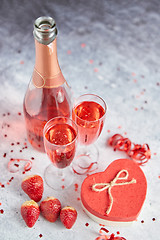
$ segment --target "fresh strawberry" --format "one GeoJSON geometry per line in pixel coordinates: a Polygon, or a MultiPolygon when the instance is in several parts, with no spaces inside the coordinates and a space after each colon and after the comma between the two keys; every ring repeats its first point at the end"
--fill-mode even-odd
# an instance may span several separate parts
{"type": "Polygon", "coordinates": [[[67,229],[71,229],[77,218],[77,212],[75,208],[68,206],[66,207],[65,207],[61,210],[60,215],[61,222],[62,222],[67,229]]]}
{"type": "Polygon", "coordinates": [[[51,222],[55,222],[59,216],[60,214],[61,208],[61,204],[59,200],[53,197],[48,197],[48,198],[42,201],[40,205],[40,209],[42,214],[47,220],[51,222]]]}
{"type": "Polygon", "coordinates": [[[39,216],[40,212],[38,204],[34,201],[32,200],[28,201],[27,201],[22,204],[21,209],[21,214],[23,218],[26,223],[27,226],[31,228],[32,227],[33,227],[37,220],[39,216]]]}
{"type": "Polygon", "coordinates": [[[44,190],[43,184],[43,180],[41,176],[37,175],[30,175],[32,176],[27,176],[27,177],[23,179],[21,186],[24,192],[33,200],[37,202],[39,202],[41,200],[43,193],[43,188],[44,190]]]}

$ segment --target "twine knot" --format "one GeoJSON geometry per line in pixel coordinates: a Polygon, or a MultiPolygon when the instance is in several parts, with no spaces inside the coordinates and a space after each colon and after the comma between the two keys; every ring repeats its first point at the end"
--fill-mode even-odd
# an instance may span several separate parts
{"type": "Polygon", "coordinates": [[[120,185],[127,185],[136,183],[136,179],[133,178],[132,180],[127,182],[123,182],[117,183],[117,180],[124,180],[128,179],[128,177],[129,175],[127,170],[123,169],[122,170],[118,172],[115,178],[109,183],[97,183],[93,185],[92,186],[92,190],[96,192],[100,192],[105,190],[108,189],[108,191],[107,191],[109,195],[110,203],[108,208],[106,212],[107,216],[109,214],[112,208],[113,202],[113,198],[111,192],[112,187],[120,185]],[[125,175],[126,176],[120,177],[120,176],[123,172],[125,175]]]}

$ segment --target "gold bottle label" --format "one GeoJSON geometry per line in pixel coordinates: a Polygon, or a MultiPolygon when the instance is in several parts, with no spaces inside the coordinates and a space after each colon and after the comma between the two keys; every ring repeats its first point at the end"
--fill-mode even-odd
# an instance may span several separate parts
{"type": "Polygon", "coordinates": [[[36,69],[34,69],[32,77],[32,81],[33,83],[36,88],[55,88],[60,86],[66,82],[63,76],[62,72],[60,72],[56,75],[54,77],[48,78],[43,77],[36,69]]]}

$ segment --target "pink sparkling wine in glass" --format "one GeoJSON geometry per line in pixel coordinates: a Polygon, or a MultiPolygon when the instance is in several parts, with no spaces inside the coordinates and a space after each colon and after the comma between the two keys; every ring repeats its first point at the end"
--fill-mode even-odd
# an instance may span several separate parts
{"type": "Polygon", "coordinates": [[[104,108],[98,103],[93,101],[83,101],[74,108],[72,114],[73,120],[77,123],[79,134],[78,138],[79,142],[86,145],[90,144],[96,140],[99,136],[102,130],[104,122],[104,118],[102,121],[98,121],[104,116],[105,112],[104,108]]]}
{"type": "Polygon", "coordinates": [[[57,124],[48,129],[48,130],[45,134],[45,138],[47,139],[50,144],[50,147],[47,147],[47,142],[46,145],[46,152],[54,165],[59,168],[64,168],[68,166],[69,166],[73,159],[74,158],[76,146],[74,145],[76,144],[74,140],[76,138],[77,134],[73,127],[65,123],[64,124],[60,123],[62,124],[57,124]],[[53,147],[51,149],[51,146],[55,146],[53,147]],[[56,145],[58,146],[56,149],[56,145]]]}

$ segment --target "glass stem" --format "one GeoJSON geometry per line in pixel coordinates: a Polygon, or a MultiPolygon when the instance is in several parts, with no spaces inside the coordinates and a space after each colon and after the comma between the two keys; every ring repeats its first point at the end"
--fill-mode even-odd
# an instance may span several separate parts
{"type": "Polygon", "coordinates": [[[60,168],[57,168],[57,176],[61,178],[63,178],[64,174],[64,170],[60,168]]]}
{"type": "Polygon", "coordinates": [[[86,145],[85,148],[85,155],[88,156],[89,154],[89,145],[86,145]]]}

